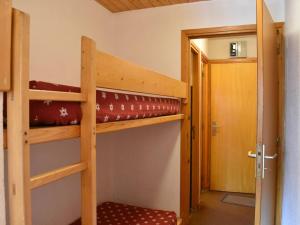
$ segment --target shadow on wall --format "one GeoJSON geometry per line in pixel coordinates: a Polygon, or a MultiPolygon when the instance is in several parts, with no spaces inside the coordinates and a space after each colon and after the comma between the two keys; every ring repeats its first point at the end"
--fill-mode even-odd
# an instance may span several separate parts
{"type": "Polygon", "coordinates": [[[179,212],[179,198],[180,182],[180,142],[180,122],[170,123],[124,131],[116,141],[114,150],[113,183],[114,192],[113,195],[115,201],[127,203],[145,207],[165,209],[179,212]]]}

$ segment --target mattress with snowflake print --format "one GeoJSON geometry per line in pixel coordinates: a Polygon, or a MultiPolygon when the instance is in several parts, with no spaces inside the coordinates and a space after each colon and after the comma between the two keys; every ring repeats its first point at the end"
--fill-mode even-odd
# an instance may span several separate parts
{"type": "MultiPolygon", "coordinates": [[[[97,90],[96,97],[96,119],[97,123],[147,118],[155,117],[178,114],[180,109],[180,101],[177,99],[173,99],[161,97],[144,96],[136,94],[130,94],[113,92],[105,90],[97,90]]],[[[64,125],[79,124],[82,116],[80,105],[80,103],[74,102],[50,101],[44,101],[32,100],[30,103],[30,126],[64,125]]],[[[30,81],[30,89],[55,91],[70,92],[80,92],[80,88],[66,85],[61,85],[38,81],[30,81]]]]}
{"type": "MultiPolygon", "coordinates": [[[[177,220],[175,212],[168,211],[156,210],[145,208],[116,203],[109,202],[105,202],[97,207],[97,225],[145,225],[143,224],[152,225],[177,225],[177,220]]],[[[80,219],[77,220],[70,225],[81,225],[80,219]]]]}

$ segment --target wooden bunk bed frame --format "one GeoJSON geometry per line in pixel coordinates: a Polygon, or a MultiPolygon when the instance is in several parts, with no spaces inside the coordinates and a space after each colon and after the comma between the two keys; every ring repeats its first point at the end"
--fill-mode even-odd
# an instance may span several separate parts
{"type": "MultiPolygon", "coordinates": [[[[81,173],[81,215],[83,225],[96,225],[96,134],[117,131],[125,129],[163,123],[184,119],[188,119],[182,114],[143,119],[96,124],[96,91],[97,87],[165,96],[183,99],[183,106],[187,100],[187,84],[127,62],[96,50],[94,41],[86,37],[82,37],[81,62],[81,93],[75,93],[35,90],[29,89],[29,16],[23,12],[13,9],[12,18],[12,71],[11,88],[7,93],[7,132],[5,136],[8,153],[8,182],[10,225],[32,225],[31,200],[31,190],[76,173],[81,173]],[[81,158],[80,162],[39,175],[31,177],[30,172],[30,144],[41,143],[69,139],[79,137],[81,145],[80,150],[81,158]],[[30,128],[29,121],[29,100],[41,100],[72,101],[81,103],[82,117],[80,125],[34,128],[30,128]]],[[[181,224],[180,218],[177,224],[181,224]]]]}

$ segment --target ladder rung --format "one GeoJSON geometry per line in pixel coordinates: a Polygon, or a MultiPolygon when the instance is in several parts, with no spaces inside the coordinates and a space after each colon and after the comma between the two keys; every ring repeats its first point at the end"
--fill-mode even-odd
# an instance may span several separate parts
{"type": "Polygon", "coordinates": [[[29,143],[32,144],[42,143],[54,141],[63,140],[74,138],[76,138],[80,136],[80,125],[69,125],[65,126],[46,127],[38,128],[31,128],[29,132],[29,143]]]}
{"type": "Polygon", "coordinates": [[[76,173],[78,173],[86,169],[87,167],[87,163],[83,162],[82,162],[80,163],[79,163],[61,168],[47,173],[35,176],[30,179],[31,187],[31,189],[33,189],[47,184],[58,180],[76,173]]]}
{"type": "Polygon", "coordinates": [[[86,101],[86,97],[81,94],[82,93],[66,92],[55,91],[39,90],[35,90],[31,89],[30,91],[29,89],[29,99],[32,100],[46,100],[61,101],[65,101],[82,102],[86,101]]]}

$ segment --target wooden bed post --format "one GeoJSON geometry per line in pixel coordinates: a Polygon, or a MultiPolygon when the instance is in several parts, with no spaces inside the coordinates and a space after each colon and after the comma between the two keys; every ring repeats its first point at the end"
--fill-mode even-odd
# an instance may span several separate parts
{"type": "Polygon", "coordinates": [[[29,97],[28,93],[29,77],[29,17],[28,15],[17,10],[13,10],[13,30],[12,42],[13,46],[12,51],[12,88],[7,95],[7,109],[8,119],[7,123],[8,141],[8,183],[9,203],[10,225],[31,225],[31,205],[30,182],[30,149],[28,141],[29,125],[29,97]]]}
{"type": "Polygon", "coordinates": [[[6,91],[10,90],[11,82],[11,78],[10,80],[11,74],[11,62],[10,64],[11,58],[11,33],[12,13],[11,0],[1,0],[0,3],[0,25],[1,29],[0,42],[0,78],[1,76],[0,83],[0,90],[2,91],[6,91]]]}
{"type": "Polygon", "coordinates": [[[81,206],[82,216],[82,225],[96,225],[96,221],[97,217],[96,212],[96,84],[95,80],[96,74],[95,58],[96,56],[96,46],[93,40],[86,37],[82,37],[81,68],[81,91],[83,95],[87,97],[87,101],[81,104],[82,109],[81,132],[81,161],[87,163],[87,169],[82,172],[81,183],[81,194],[82,202],[81,206]]]}

